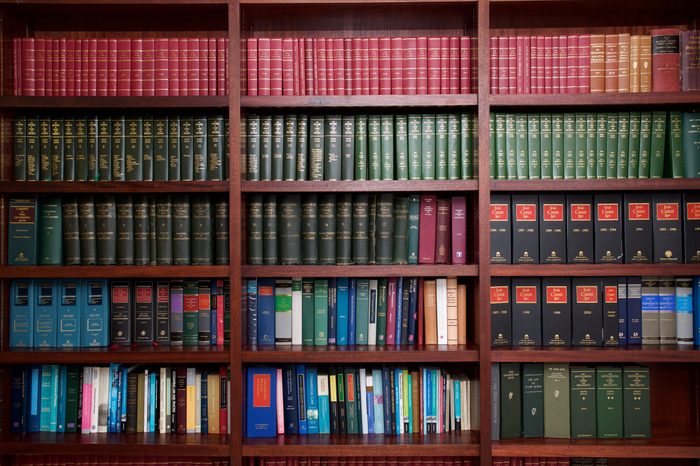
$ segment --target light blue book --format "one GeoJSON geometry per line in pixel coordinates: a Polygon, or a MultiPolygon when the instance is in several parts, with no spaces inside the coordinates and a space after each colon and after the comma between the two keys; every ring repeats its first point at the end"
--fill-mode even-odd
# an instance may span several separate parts
{"type": "Polygon", "coordinates": [[[384,407],[383,392],[382,373],[381,369],[372,369],[373,391],[373,399],[374,421],[374,425],[373,429],[376,434],[384,434],[384,407]]]}
{"type": "Polygon", "coordinates": [[[337,328],[336,343],[337,345],[344,346],[348,344],[349,298],[349,289],[348,278],[337,278],[337,328]]]}
{"type": "Polygon", "coordinates": [[[109,345],[109,302],[108,281],[105,279],[84,279],[82,282],[82,310],[81,341],[83,346],[88,347],[103,347],[109,345]]]}
{"type": "Polygon", "coordinates": [[[401,378],[402,372],[400,368],[396,368],[394,371],[395,399],[395,413],[396,413],[394,421],[397,435],[399,435],[403,433],[402,419],[403,415],[401,408],[402,394],[402,385],[401,378]]]}
{"type": "Polygon", "coordinates": [[[34,311],[35,293],[32,279],[12,280],[10,300],[10,347],[15,348],[30,348],[34,346],[34,337],[33,333],[34,321],[34,311]]]}
{"type": "Polygon", "coordinates": [[[52,370],[51,365],[41,365],[41,371],[40,388],[41,392],[40,403],[40,432],[50,432],[51,412],[52,404],[54,406],[52,386],[52,370]]]}
{"type": "Polygon", "coordinates": [[[77,279],[63,279],[58,281],[57,322],[57,347],[68,348],[81,347],[81,334],[80,330],[81,316],[81,281],[77,279]]]}
{"type": "Polygon", "coordinates": [[[27,432],[40,432],[41,421],[42,391],[43,373],[42,366],[35,365],[31,366],[30,375],[29,409],[28,412],[28,423],[27,432]]]}
{"type": "Polygon", "coordinates": [[[414,433],[413,420],[413,403],[411,393],[412,395],[412,389],[413,379],[410,373],[407,375],[408,379],[407,383],[408,387],[408,394],[407,398],[408,406],[408,420],[409,426],[408,433],[414,433]]]}
{"type": "Polygon", "coordinates": [[[317,368],[314,366],[308,366],[305,373],[306,391],[305,396],[306,402],[307,424],[307,430],[308,434],[316,434],[320,433],[317,383],[317,368]]]}
{"type": "Polygon", "coordinates": [[[56,432],[62,433],[65,432],[66,418],[66,407],[67,385],[67,366],[61,365],[57,367],[57,394],[58,394],[56,403],[57,409],[57,421],[56,432]]]}
{"type": "Polygon", "coordinates": [[[455,422],[456,430],[460,430],[461,424],[461,406],[462,400],[461,402],[460,380],[453,380],[454,405],[455,417],[455,422]]]}
{"type": "Polygon", "coordinates": [[[48,280],[42,279],[35,282],[36,297],[34,315],[34,347],[56,347],[56,327],[57,313],[56,284],[55,280],[48,280]]]}
{"type": "Polygon", "coordinates": [[[118,376],[119,370],[119,365],[115,363],[110,363],[109,370],[110,377],[109,381],[110,393],[108,424],[108,432],[113,433],[117,433],[117,417],[118,409],[117,410],[119,386],[118,388],[119,380],[118,376]]]}
{"type": "Polygon", "coordinates": [[[357,279],[351,277],[349,280],[348,307],[348,345],[356,345],[356,303],[357,283],[357,279]]]}
{"type": "Polygon", "coordinates": [[[369,279],[357,279],[356,302],[356,318],[355,322],[356,332],[356,339],[355,344],[360,345],[368,345],[369,311],[369,279]]]}
{"type": "Polygon", "coordinates": [[[318,403],[318,410],[319,432],[321,434],[330,434],[330,401],[329,378],[327,373],[319,373],[317,377],[318,403]]]}
{"type": "Polygon", "coordinates": [[[59,395],[59,365],[51,365],[51,403],[49,431],[52,432],[57,432],[58,422],[58,409],[56,401],[59,395]]]}
{"type": "Polygon", "coordinates": [[[148,432],[155,433],[156,411],[156,407],[158,403],[157,396],[157,387],[156,372],[149,373],[149,407],[148,428],[148,432]]]}

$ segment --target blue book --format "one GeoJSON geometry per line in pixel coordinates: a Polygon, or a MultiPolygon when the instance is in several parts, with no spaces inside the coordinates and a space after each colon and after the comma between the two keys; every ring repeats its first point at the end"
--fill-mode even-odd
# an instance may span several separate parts
{"type": "Polygon", "coordinates": [[[394,406],[395,410],[395,423],[396,433],[399,434],[403,433],[403,416],[401,408],[402,396],[402,391],[403,387],[402,382],[402,369],[395,369],[394,372],[395,400],[394,406]]]}
{"type": "Polygon", "coordinates": [[[10,430],[14,433],[22,433],[26,427],[25,420],[25,406],[27,402],[25,398],[27,379],[27,369],[24,367],[12,366],[11,391],[11,419],[10,430]]]}
{"type": "Polygon", "coordinates": [[[261,437],[277,437],[276,394],[276,369],[268,367],[247,367],[246,405],[246,437],[250,438],[261,437]]]}
{"type": "Polygon", "coordinates": [[[257,344],[263,346],[274,346],[275,342],[275,301],[274,290],[275,278],[259,278],[257,283],[258,293],[258,297],[257,301],[258,307],[257,334],[258,332],[257,344]]]}
{"type": "Polygon", "coordinates": [[[356,341],[356,287],[357,279],[351,277],[349,280],[348,309],[348,345],[355,345],[356,341]]]}
{"type": "Polygon", "coordinates": [[[696,346],[700,346],[700,277],[693,277],[693,304],[694,326],[694,343],[696,346]]]}
{"type": "Polygon", "coordinates": [[[371,374],[365,376],[365,380],[362,380],[359,382],[365,384],[366,388],[366,396],[365,403],[367,419],[367,433],[371,434],[375,433],[374,428],[374,390],[373,377],[371,374]]]}
{"type": "Polygon", "coordinates": [[[67,385],[67,366],[61,365],[57,367],[57,391],[58,395],[56,404],[57,408],[57,419],[56,432],[63,433],[65,432],[66,420],[66,407],[67,385]]]}
{"type": "Polygon", "coordinates": [[[305,379],[306,385],[305,390],[307,421],[307,430],[308,434],[316,434],[320,433],[319,420],[318,398],[317,377],[317,368],[314,366],[308,366],[306,369],[306,375],[305,379]]]}
{"type": "Polygon", "coordinates": [[[76,279],[64,279],[58,281],[57,322],[57,346],[65,348],[81,347],[81,334],[80,330],[81,316],[81,292],[80,280],[76,279]]]}
{"type": "MultiPolygon", "coordinates": [[[[121,398],[122,402],[119,410],[120,412],[120,432],[126,431],[127,413],[127,402],[128,376],[129,372],[133,371],[135,367],[129,368],[123,367],[121,370],[121,398]]],[[[174,387],[174,380],[173,384],[174,387]]]]}
{"type": "Polygon", "coordinates": [[[108,280],[104,279],[83,279],[81,288],[83,295],[81,302],[82,308],[81,340],[83,347],[103,347],[109,345],[109,303],[108,280]]]}
{"type": "Polygon", "coordinates": [[[56,400],[58,400],[59,396],[60,387],[59,385],[60,381],[59,376],[59,365],[51,365],[51,401],[50,422],[49,426],[50,432],[57,432],[58,424],[58,408],[56,400]]]}
{"type": "Polygon", "coordinates": [[[247,345],[257,345],[258,333],[258,316],[257,293],[257,279],[247,279],[247,323],[246,321],[247,328],[247,345]]]}
{"type": "Polygon", "coordinates": [[[119,389],[118,385],[119,381],[118,377],[119,369],[119,365],[115,363],[110,363],[109,370],[109,381],[110,393],[109,410],[107,430],[109,433],[113,433],[117,432],[117,428],[118,398],[119,389]]]}
{"type": "Polygon", "coordinates": [[[10,300],[10,347],[17,348],[30,348],[34,346],[34,336],[33,332],[34,322],[34,310],[35,294],[32,280],[27,280],[12,280],[10,300]]]}
{"type": "Polygon", "coordinates": [[[283,369],[283,385],[284,407],[284,422],[285,420],[284,431],[285,434],[298,434],[298,412],[297,408],[298,404],[297,393],[296,369],[294,365],[285,365],[283,369]]]}
{"type": "Polygon", "coordinates": [[[35,287],[36,295],[34,317],[34,347],[56,347],[56,326],[57,316],[56,281],[42,279],[35,282],[35,287]]]}
{"type": "Polygon", "coordinates": [[[201,400],[201,434],[208,434],[208,392],[207,373],[204,371],[201,376],[201,394],[200,392],[201,400]]]}
{"type": "Polygon", "coordinates": [[[391,417],[391,386],[390,371],[385,366],[382,370],[382,386],[383,402],[384,434],[391,434],[393,429],[392,428],[393,425],[391,417]]]}
{"type": "Polygon", "coordinates": [[[369,303],[370,299],[369,294],[369,279],[364,279],[357,279],[356,292],[356,312],[355,325],[356,329],[355,333],[356,338],[355,341],[357,345],[368,345],[369,319],[369,303]]]}
{"type": "Polygon", "coordinates": [[[453,383],[454,403],[455,421],[455,426],[457,431],[461,430],[461,407],[462,403],[461,396],[460,384],[460,380],[454,380],[453,383]]]}
{"type": "Polygon", "coordinates": [[[31,367],[29,377],[29,387],[28,400],[29,398],[27,417],[27,432],[41,432],[41,405],[42,383],[42,366],[35,365],[31,367]]]}
{"type": "Polygon", "coordinates": [[[381,369],[372,369],[373,391],[373,402],[374,422],[373,431],[377,434],[384,434],[384,402],[382,374],[381,369]]]}
{"type": "Polygon", "coordinates": [[[50,432],[51,412],[51,408],[54,403],[52,385],[52,370],[51,365],[41,365],[40,374],[40,427],[39,432],[50,432]]]}
{"type": "Polygon", "coordinates": [[[157,378],[155,372],[151,372],[149,375],[149,402],[148,431],[152,433],[156,432],[155,428],[156,414],[156,407],[158,403],[157,388],[157,378]]]}
{"type": "Polygon", "coordinates": [[[402,339],[403,300],[403,291],[404,281],[402,277],[397,277],[396,294],[396,303],[395,307],[396,309],[395,332],[395,341],[398,346],[401,343],[402,339]]]}
{"type": "Polygon", "coordinates": [[[417,341],[416,333],[417,331],[417,296],[418,282],[417,278],[409,278],[409,297],[408,322],[408,336],[407,340],[409,345],[415,345],[417,341]]]}
{"type": "Polygon", "coordinates": [[[319,373],[317,377],[318,403],[318,410],[319,432],[321,434],[330,434],[330,401],[329,378],[327,373],[319,373]]]}
{"type": "Polygon", "coordinates": [[[306,374],[305,365],[299,363],[296,367],[296,392],[297,402],[298,424],[298,432],[301,436],[307,434],[306,403],[306,380],[305,382],[306,374]]]}
{"type": "Polygon", "coordinates": [[[328,278],[328,337],[327,344],[336,344],[337,340],[337,280],[334,278],[328,278]]]}
{"type": "Polygon", "coordinates": [[[337,321],[336,325],[337,327],[336,344],[339,345],[344,346],[348,344],[348,319],[349,289],[348,278],[338,278],[336,282],[337,290],[337,321]]]}
{"type": "Polygon", "coordinates": [[[641,277],[627,277],[627,327],[628,345],[642,344],[642,307],[641,298],[642,294],[641,277]]]}
{"type": "Polygon", "coordinates": [[[619,345],[628,345],[627,336],[627,314],[628,310],[627,305],[627,281],[626,277],[618,277],[618,284],[618,339],[619,345]]]}

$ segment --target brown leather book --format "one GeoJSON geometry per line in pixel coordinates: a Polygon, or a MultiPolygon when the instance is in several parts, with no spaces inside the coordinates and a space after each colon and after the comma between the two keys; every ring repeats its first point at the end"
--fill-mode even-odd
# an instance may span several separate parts
{"type": "Polygon", "coordinates": [[[640,92],[640,76],[641,78],[640,69],[640,56],[641,36],[637,35],[633,35],[630,39],[630,92],[635,93],[640,92]]]}
{"type": "Polygon", "coordinates": [[[618,92],[623,93],[630,93],[630,34],[626,33],[621,33],[618,37],[618,92]]]}
{"type": "Polygon", "coordinates": [[[464,284],[458,284],[457,289],[457,307],[458,329],[458,345],[467,345],[467,286],[464,284]]]}
{"type": "Polygon", "coordinates": [[[619,53],[619,34],[605,34],[605,93],[614,93],[618,92],[618,71],[619,53]]]}
{"type": "Polygon", "coordinates": [[[425,335],[425,345],[433,345],[437,344],[437,311],[436,280],[424,280],[424,303],[425,335]]]}
{"type": "Polygon", "coordinates": [[[590,57],[590,94],[605,93],[605,35],[601,34],[591,34],[590,57]]]}

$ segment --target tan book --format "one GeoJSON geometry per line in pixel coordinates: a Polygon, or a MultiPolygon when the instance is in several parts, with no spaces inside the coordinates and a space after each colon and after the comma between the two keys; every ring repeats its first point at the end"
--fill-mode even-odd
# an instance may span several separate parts
{"type": "Polygon", "coordinates": [[[447,345],[457,345],[458,343],[459,326],[458,321],[458,303],[457,278],[447,278],[447,345]]]}
{"type": "Polygon", "coordinates": [[[605,37],[605,93],[614,93],[618,92],[618,81],[619,43],[619,34],[607,34],[605,37]]]}
{"type": "Polygon", "coordinates": [[[208,433],[213,434],[218,434],[219,432],[220,393],[220,379],[218,374],[208,374],[207,377],[208,402],[207,406],[208,416],[208,433]]]}
{"type": "Polygon", "coordinates": [[[435,280],[424,280],[424,309],[425,331],[424,340],[426,345],[433,345],[437,344],[437,307],[436,284],[435,280]]]}
{"type": "Polygon", "coordinates": [[[467,345],[467,286],[464,284],[458,284],[457,289],[457,307],[458,329],[458,345],[467,345]]]}
{"type": "Polygon", "coordinates": [[[623,93],[630,93],[630,34],[626,33],[622,33],[618,35],[618,92],[623,93]]]}
{"type": "Polygon", "coordinates": [[[630,39],[630,92],[635,93],[640,92],[640,54],[641,36],[637,35],[633,35],[630,39]]]}
{"type": "Polygon", "coordinates": [[[605,93],[605,35],[599,34],[591,34],[590,57],[590,93],[605,93]]]}
{"type": "Polygon", "coordinates": [[[411,371],[411,387],[412,407],[413,405],[412,413],[413,429],[413,433],[417,433],[420,425],[422,424],[420,420],[420,410],[416,408],[420,405],[421,401],[420,394],[420,381],[419,370],[411,371]]]}
{"type": "Polygon", "coordinates": [[[642,35],[640,38],[640,92],[651,92],[652,87],[651,74],[652,70],[651,65],[652,58],[651,47],[651,35],[642,35]]]}

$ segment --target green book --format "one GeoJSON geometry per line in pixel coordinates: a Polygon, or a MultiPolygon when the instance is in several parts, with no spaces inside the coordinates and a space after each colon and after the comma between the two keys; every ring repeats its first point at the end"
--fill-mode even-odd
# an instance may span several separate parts
{"type": "Polygon", "coordinates": [[[64,131],[62,118],[51,118],[50,127],[50,134],[51,174],[51,181],[59,181],[63,180],[63,172],[64,160],[63,145],[64,131]]]}
{"type": "Polygon", "coordinates": [[[331,193],[321,193],[319,196],[318,211],[318,265],[334,265],[336,262],[336,195],[331,193]]]}
{"type": "Polygon", "coordinates": [[[422,134],[421,145],[422,175],[422,179],[427,180],[434,180],[436,175],[436,136],[435,123],[436,125],[435,115],[427,114],[423,114],[421,118],[421,136],[422,134]]]}
{"type": "Polygon", "coordinates": [[[691,178],[700,178],[700,113],[694,112],[683,112],[682,117],[684,165],[684,172],[686,177],[691,178]]]}
{"type": "Polygon", "coordinates": [[[260,180],[260,167],[261,145],[261,119],[259,115],[249,114],[246,119],[247,165],[247,181],[256,181],[260,180]]]}
{"type": "Polygon", "coordinates": [[[552,179],[564,179],[564,136],[563,132],[564,126],[564,119],[563,114],[552,114],[552,179]]]}
{"type": "Polygon", "coordinates": [[[541,153],[540,130],[540,118],[539,114],[528,114],[528,163],[529,167],[527,179],[541,179],[541,153]]]}
{"type": "MultiPolygon", "coordinates": [[[[155,117],[153,124],[154,128],[153,151],[153,177],[154,181],[168,181],[168,117],[155,117]]],[[[99,125],[102,126],[102,120],[100,119],[99,125]]]]}
{"type": "Polygon", "coordinates": [[[27,142],[26,133],[26,126],[27,122],[26,117],[15,117],[13,123],[13,148],[14,152],[13,167],[13,180],[18,181],[26,181],[27,163],[27,155],[26,146],[27,142]]]}
{"type": "Polygon", "coordinates": [[[597,139],[596,134],[596,113],[586,113],[586,179],[595,179],[597,174],[597,162],[596,143],[597,139]]]}
{"type": "Polygon", "coordinates": [[[376,233],[377,215],[377,195],[371,193],[368,197],[368,224],[369,247],[368,249],[369,253],[368,264],[376,264],[376,243],[377,237],[376,233]]]}
{"type": "MultiPolygon", "coordinates": [[[[204,181],[208,179],[207,167],[208,158],[207,135],[208,128],[206,116],[200,115],[192,118],[192,138],[191,142],[192,146],[192,180],[204,181]]],[[[247,141],[242,141],[243,145],[241,151],[241,167],[242,171],[241,176],[244,180],[247,176],[246,170],[248,166],[248,161],[243,157],[247,157],[247,141]]],[[[183,145],[189,142],[187,138],[182,138],[183,145]]],[[[245,140],[245,135],[241,133],[241,138],[245,140]]],[[[185,175],[184,163],[183,165],[183,178],[185,175]]],[[[185,125],[183,125],[183,134],[185,131],[185,125]]],[[[185,151],[183,146],[183,157],[185,151]]],[[[241,124],[248,124],[241,121],[241,124]]],[[[189,169],[189,161],[188,163],[188,171],[189,169]]]]}
{"type": "Polygon", "coordinates": [[[408,138],[408,115],[395,115],[395,132],[396,168],[396,180],[409,180],[408,138]]]}
{"type": "Polygon", "coordinates": [[[39,180],[44,181],[52,181],[52,173],[51,166],[52,168],[51,155],[51,123],[49,117],[42,117],[39,121],[39,146],[38,150],[39,158],[39,180]]]}
{"type": "Polygon", "coordinates": [[[459,136],[460,140],[459,146],[460,150],[459,154],[461,169],[461,180],[473,179],[474,170],[472,157],[472,153],[474,149],[474,145],[472,135],[472,119],[470,113],[460,113],[460,132],[459,136]]]}
{"type": "Polygon", "coordinates": [[[369,279],[358,278],[356,288],[356,321],[355,325],[356,329],[356,345],[368,345],[369,309],[369,279]]]}
{"type": "Polygon", "coordinates": [[[412,195],[408,198],[407,237],[407,264],[418,264],[419,232],[420,206],[420,195],[412,195]]]}
{"type": "Polygon", "coordinates": [[[180,118],[176,116],[172,116],[168,118],[167,160],[168,166],[168,181],[177,181],[181,180],[181,174],[180,151],[181,147],[180,140],[180,118]]]}
{"type": "Polygon", "coordinates": [[[126,121],[124,116],[111,118],[111,156],[112,160],[111,165],[111,181],[125,181],[125,155],[126,149],[125,145],[126,127],[125,129],[126,121]]]}
{"type": "Polygon", "coordinates": [[[494,113],[490,113],[489,120],[489,130],[490,142],[489,146],[490,150],[489,157],[489,167],[490,179],[496,179],[497,175],[496,138],[496,122],[494,113]]]}
{"type": "Polygon", "coordinates": [[[141,117],[128,117],[126,120],[126,133],[125,156],[125,179],[128,181],[143,181],[143,150],[142,146],[143,140],[143,121],[141,117]]]}
{"type": "Polygon", "coordinates": [[[81,265],[96,265],[97,258],[96,241],[95,206],[93,198],[90,194],[79,199],[79,205],[78,205],[80,249],[81,265]]]}
{"type": "Polygon", "coordinates": [[[521,370],[520,363],[500,363],[500,439],[522,438],[522,393],[521,370]]]}
{"type": "MultiPolygon", "coordinates": [[[[117,265],[134,265],[133,209],[133,202],[131,194],[118,197],[116,204],[117,228],[117,265]]],[[[65,237],[66,222],[64,221],[64,235],[65,237]]],[[[78,231],[76,227],[76,240],[78,239],[78,231]]],[[[76,226],[77,228],[77,214],[76,216],[76,226]]],[[[65,209],[64,211],[64,220],[65,220],[65,209]]]]}
{"type": "Polygon", "coordinates": [[[542,363],[533,363],[529,364],[523,364],[522,371],[522,390],[523,434],[524,438],[541,437],[544,435],[544,396],[543,387],[544,371],[542,363]]]}
{"type": "Polygon", "coordinates": [[[26,152],[26,181],[38,181],[40,172],[39,161],[40,161],[39,152],[39,119],[35,117],[28,117],[26,120],[26,144],[25,148],[26,152]]]}
{"type": "MultiPolygon", "coordinates": [[[[198,305],[191,306],[183,305],[183,346],[197,346],[199,343],[198,337],[199,337],[198,305]]],[[[197,303],[199,294],[199,283],[195,279],[194,281],[186,280],[183,284],[183,302],[185,303],[192,302],[197,303]]]]}
{"type": "Polygon", "coordinates": [[[435,168],[436,174],[435,179],[440,180],[444,180],[448,179],[448,156],[447,152],[448,146],[448,116],[445,114],[437,114],[435,118],[435,168]]]}
{"type": "Polygon", "coordinates": [[[382,165],[381,155],[382,157],[381,146],[381,115],[369,115],[367,121],[367,138],[368,142],[367,146],[368,162],[368,180],[381,180],[382,165]]]}
{"type": "Polygon", "coordinates": [[[335,260],[337,265],[348,265],[353,263],[352,250],[352,231],[353,217],[352,219],[353,208],[352,193],[340,193],[336,195],[337,200],[336,205],[336,255],[335,260]]]}
{"type": "Polygon", "coordinates": [[[393,228],[394,232],[393,243],[393,264],[407,264],[407,244],[408,222],[409,199],[406,197],[399,197],[395,199],[394,214],[394,224],[393,228]]]}
{"type": "Polygon", "coordinates": [[[650,163],[649,166],[650,178],[663,178],[664,172],[666,141],[666,111],[654,111],[652,114],[651,137],[650,163]]]}
{"type": "Polygon", "coordinates": [[[247,257],[247,264],[252,265],[263,265],[263,195],[258,193],[251,193],[246,196],[247,210],[247,221],[246,225],[247,239],[246,243],[247,247],[246,255],[247,257]]]}
{"type": "MultiPolygon", "coordinates": [[[[200,156],[196,162],[194,159],[194,121],[192,117],[181,116],[180,119],[179,155],[180,161],[180,181],[192,181],[194,178],[194,173],[196,169],[201,178],[202,169],[206,169],[206,163],[202,167],[202,162],[206,162],[200,156]]],[[[203,175],[206,176],[206,170],[203,175]]]]}
{"type": "MultiPolygon", "coordinates": [[[[158,265],[172,265],[172,203],[170,195],[161,195],[156,198],[155,212],[157,224],[156,229],[156,261],[158,265]]],[[[99,253],[101,249],[99,245],[99,213],[100,209],[98,203],[96,203],[96,218],[98,222],[98,264],[99,262],[99,253]]]]}
{"type": "Polygon", "coordinates": [[[564,166],[564,179],[574,179],[576,176],[576,115],[573,113],[565,113],[563,116],[563,144],[564,166]]]}
{"type": "Polygon", "coordinates": [[[410,114],[408,117],[408,175],[410,180],[418,180],[422,179],[422,124],[421,115],[415,114],[410,114]]]}
{"type": "Polygon", "coordinates": [[[596,113],[596,179],[605,179],[607,174],[607,113],[596,113]]]}
{"type": "Polygon", "coordinates": [[[92,181],[88,176],[88,120],[84,117],[75,118],[75,181],[92,181]]]}
{"type": "Polygon", "coordinates": [[[639,161],[639,169],[638,178],[650,178],[651,139],[652,117],[652,112],[641,112],[640,129],[640,138],[639,161]]]}
{"type": "Polygon", "coordinates": [[[682,178],[686,177],[684,164],[683,139],[683,124],[682,113],[679,111],[669,111],[669,144],[671,163],[671,178],[682,178]]]}
{"type": "Polygon", "coordinates": [[[229,151],[227,148],[228,134],[226,133],[223,116],[219,115],[207,117],[207,158],[204,165],[207,167],[206,178],[215,181],[220,181],[226,179],[228,171],[226,167],[226,162],[229,151]]]}
{"type": "Polygon", "coordinates": [[[341,180],[354,180],[355,164],[355,117],[351,115],[342,115],[342,145],[341,152],[342,156],[341,167],[341,180]]]}
{"type": "Polygon", "coordinates": [[[149,265],[158,265],[157,254],[157,246],[158,242],[157,237],[158,228],[157,215],[157,204],[155,195],[149,195],[148,215],[149,223],[149,246],[150,252],[149,265]]]}
{"type": "Polygon", "coordinates": [[[82,369],[76,366],[67,366],[66,385],[66,390],[65,433],[73,433],[80,432],[81,428],[78,422],[79,397],[81,396],[81,389],[80,380],[82,373],[82,369]]]}
{"type": "Polygon", "coordinates": [[[63,255],[63,226],[62,203],[60,198],[56,197],[42,198],[39,203],[39,215],[38,244],[39,258],[38,265],[62,265],[63,255]]]}
{"type": "Polygon", "coordinates": [[[391,193],[380,193],[378,196],[376,212],[376,263],[384,265],[393,264],[394,221],[394,195],[391,193]]]}
{"type": "Polygon", "coordinates": [[[284,133],[283,156],[283,181],[295,181],[297,172],[297,137],[298,133],[297,118],[295,114],[286,114],[284,117],[284,133]]]}
{"type": "Polygon", "coordinates": [[[380,142],[381,146],[381,180],[394,180],[394,115],[380,115],[381,134],[381,138],[380,142]]]}
{"type": "MultiPolygon", "coordinates": [[[[229,264],[230,258],[230,213],[228,196],[216,197],[212,203],[214,212],[214,226],[213,230],[214,244],[214,263],[217,265],[225,265],[229,264]]],[[[295,221],[300,222],[300,214],[295,221]]]]}
{"type": "MultiPolygon", "coordinates": [[[[102,195],[95,198],[95,231],[97,258],[97,265],[116,265],[116,208],[115,197],[112,195],[102,195]]],[[[168,228],[170,228],[170,222],[168,222],[168,228]]],[[[168,254],[170,254],[170,248],[168,248],[168,254]]],[[[170,234],[168,231],[168,238],[170,234]]]]}
{"type": "Polygon", "coordinates": [[[278,225],[279,231],[279,260],[281,265],[297,265],[301,264],[301,238],[302,206],[301,195],[298,193],[285,193],[280,195],[278,210],[279,221],[278,225]]]}
{"type": "MultiPolygon", "coordinates": [[[[260,181],[268,181],[272,180],[272,116],[270,115],[264,115],[260,117],[260,160],[259,165],[260,181]]],[[[322,137],[321,135],[320,150],[322,153],[322,137]]],[[[321,127],[323,126],[322,117],[321,118],[321,127]]]]}
{"type": "Polygon", "coordinates": [[[651,438],[650,390],[650,380],[649,369],[645,367],[631,366],[627,366],[623,368],[623,402],[624,412],[623,416],[624,434],[624,438],[651,438]]]}
{"type": "MultiPolygon", "coordinates": [[[[149,265],[151,252],[150,250],[149,233],[148,196],[144,195],[136,195],[133,202],[134,242],[134,265],[149,265]]],[[[81,255],[82,253],[83,235],[81,230],[81,255]]],[[[92,214],[94,223],[94,212],[92,214]]],[[[189,226],[189,217],[187,220],[189,226]]]]}
{"type": "Polygon", "coordinates": [[[302,213],[301,234],[302,264],[307,265],[314,265],[318,263],[318,195],[315,193],[304,194],[302,201],[302,213]]]}
{"type": "Polygon", "coordinates": [[[587,117],[585,113],[575,113],[575,120],[575,179],[585,179],[587,175],[587,117]]]}
{"type": "Polygon", "coordinates": [[[551,363],[549,364],[544,364],[544,436],[551,438],[570,438],[570,413],[569,396],[570,392],[569,383],[569,363],[551,363]]]}
{"type": "Polygon", "coordinates": [[[309,179],[312,181],[320,181],[324,180],[324,116],[315,115],[310,117],[309,122],[309,179]]]}
{"type": "Polygon", "coordinates": [[[324,120],[324,179],[331,181],[340,181],[342,176],[341,172],[342,142],[342,117],[339,115],[327,115],[324,120]]]}
{"type": "Polygon", "coordinates": [[[355,139],[354,143],[355,151],[355,180],[364,180],[368,179],[368,161],[367,120],[367,115],[355,115],[355,139]]]}
{"type": "Polygon", "coordinates": [[[308,152],[308,140],[309,136],[308,121],[308,116],[304,114],[299,114],[297,117],[297,134],[296,138],[297,142],[297,147],[296,151],[297,155],[296,164],[296,180],[300,181],[304,181],[308,179],[308,166],[307,162],[308,152]]]}
{"type": "Polygon", "coordinates": [[[618,147],[617,152],[618,156],[616,178],[626,178],[628,170],[629,131],[629,123],[630,115],[626,112],[620,112],[618,119],[618,147]]]}
{"type": "Polygon", "coordinates": [[[570,371],[571,423],[571,438],[576,439],[586,438],[591,439],[596,439],[596,373],[595,368],[583,367],[571,367],[570,371]]]}
{"type": "Polygon", "coordinates": [[[326,346],[328,343],[328,279],[314,279],[314,346],[326,346]]]}
{"type": "Polygon", "coordinates": [[[264,265],[278,265],[278,241],[277,234],[278,230],[277,203],[277,194],[265,194],[263,198],[262,212],[263,220],[263,226],[262,230],[263,262],[264,265]]]}
{"type": "Polygon", "coordinates": [[[384,278],[379,278],[377,288],[377,327],[376,344],[379,346],[386,346],[387,308],[388,279],[384,278]]]}
{"type": "Polygon", "coordinates": [[[541,179],[553,179],[553,165],[552,152],[553,148],[552,143],[552,115],[548,113],[540,114],[540,136],[541,158],[541,179]]]}
{"type": "MultiPolygon", "coordinates": [[[[99,126],[98,117],[92,116],[87,119],[87,162],[88,168],[87,177],[88,181],[98,181],[99,177],[98,166],[99,168],[98,157],[98,130],[99,126]]],[[[30,125],[28,123],[28,130],[30,129],[30,125]]]]}
{"type": "Polygon", "coordinates": [[[600,366],[596,368],[596,376],[597,434],[598,438],[623,438],[623,401],[622,368],[600,366]]]}
{"type": "Polygon", "coordinates": [[[629,135],[628,164],[627,178],[638,178],[639,174],[639,163],[640,141],[641,112],[630,112],[629,135]]]}
{"type": "Polygon", "coordinates": [[[153,148],[154,138],[153,140],[154,133],[153,118],[150,116],[146,116],[142,118],[142,136],[141,147],[142,153],[141,157],[142,169],[142,177],[143,181],[153,181],[153,148]]]}
{"type": "Polygon", "coordinates": [[[606,136],[606,178],[611,179],[615,178],[617,174],[618,146],[618,131],[619,113],[608,113],[607,117],[606,136]]]}
{"type": "Polygon", "coordinates": [[[502,180],[508,177],[506,138],[506,115],[501,113],[495,114],[495,151],[496,173],[496,179],[502,180]]]}
{"type": "Polygon", "coordinates": [[[462,179],[461,170],[462,172],[462,162],[464,158],[462,157],[460,123],[460,116],[457,114],[449,114],[448,117],[447,127],[448,131],[447,138],[447,179],[454,180],[462,179]]]}
{"type": "Polygon", "coordinates": [[[276,181],[281,181],[283,178],[283,170],[284,162],[283,158],[284,154],[284,115],[277,114],[272,116],[271,127],[271,180],[276,181]]]}
{"type": "Polygon", "coordinates": [[[528,169],[527,125],[527,115],[523,114],[505,114],[505,143],[506,179],[515,179],[523,176],[527,179],[528,169]]]}
{"type": "Polygon", "coordinates": [[[314,323],[315,319],[314,285],[314,279],[302,279],[302,345],[314,345],[315,331],[314,323]]]}
{"type": "Polygon", "coordinates": [[[354,197],[354,201],[352,205],[352,259],[353,263],[363,265],[367,264],[369,260],[369,249],[368,213],[368,193],[357,193],[354,197]]]}
{"type": "Polygon", "coordinates": [[[64,160],[62,177],[63,181],[75,181],[76,158],[75,147],[75,120],[72,118],[63,118],[63,154],[64,160]]]}

